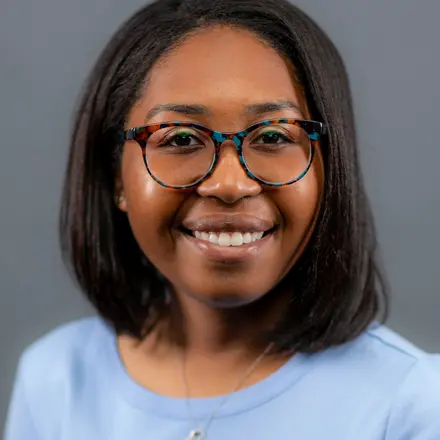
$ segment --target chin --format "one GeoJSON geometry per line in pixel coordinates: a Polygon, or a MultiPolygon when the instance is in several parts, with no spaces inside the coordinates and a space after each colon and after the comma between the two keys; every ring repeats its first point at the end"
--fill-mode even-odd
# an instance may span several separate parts
{"type": "Polygon", "coordinates": [[[236,308],[246,306],[256,302],[265,296],[270,289],[262,290],[256,286],[253,288],[250,286],[230,286],[228,289],[227,282],[224,282],[221,288],[211,288],[211,289],[201,286],[197,288],[195,285],[192,289],[188,289],[190,296],[207,305],[213,308],[226,309],[236,308]]]}

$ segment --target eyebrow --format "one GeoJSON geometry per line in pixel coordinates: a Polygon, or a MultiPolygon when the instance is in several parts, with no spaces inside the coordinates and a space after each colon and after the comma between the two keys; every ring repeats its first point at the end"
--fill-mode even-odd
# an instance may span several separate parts
{"type": "Polygon", "coordinates": [[[246,113],[255,116],[257,116],[268,113],[283,110],[293,110],[300,114],[303,114],[298,104],[288,100],[278,100],[278,101],[259,103],[255,104],[251,104],[246,107],[246,113]]]}
{"type": "MultiPolygon", "coordinates": [[[[170,103],[166,104],[159,104],[153,107],[147,114],[145,121],[149,120],[160,113],[169,111],[182,114],[189,115],[205,116],[212,114],[209,108],[203,105],[195,104],[177,104],[170,103]]],[[[256,116],[282,110],[293,110],[301,115],[302,113],[298,104],[288,100],[278,100],[276,101],[250,104],[246,106],[245,113],[249,115],[256,116]]]]}
{"type": "Polygon", "coordinates": [[[192,105],[184,104],[175,104],[171,103],[169,104],[161,104],[157,105],[150,110],[147,114],[145,119],[146,121],[151,119],[155,116],[160,113],[169,111],[183,114],[188,115],[209,115],[211,112],[206,106],[202,105],[190,104],[192,105]]]}

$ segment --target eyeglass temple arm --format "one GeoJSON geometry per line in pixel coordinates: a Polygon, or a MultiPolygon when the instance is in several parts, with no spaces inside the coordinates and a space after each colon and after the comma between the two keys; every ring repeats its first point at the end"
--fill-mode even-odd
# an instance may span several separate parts
{"type": "Polygon", "coordinates": [[[120,135],[123,141],[124,140],[134,140],[135,136],[135,131],[134,129],[130,129],[125,132],[121,132],[120,135]]]}

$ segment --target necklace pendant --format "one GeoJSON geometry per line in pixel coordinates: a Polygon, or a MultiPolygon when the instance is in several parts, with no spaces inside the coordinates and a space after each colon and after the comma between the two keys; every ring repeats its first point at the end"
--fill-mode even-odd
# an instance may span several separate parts
{"type": "Polygon", "coordinates": [[[203,432],[201,430],[197,429],[198,430],[192,430],[189,435],[187,439],[188,440],[206,440],[204,434],[203,436],[203,432]]]}

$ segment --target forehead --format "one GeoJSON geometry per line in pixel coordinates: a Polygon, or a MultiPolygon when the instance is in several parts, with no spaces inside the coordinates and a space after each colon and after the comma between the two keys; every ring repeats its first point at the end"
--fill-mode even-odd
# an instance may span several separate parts
{"type": "Polygon", "coordinates": [[[194,103],[202,103],[215,111],[229,108],[232,112],[236,107],[245,106],[253,103],[277,100],[289,100],[301,104],[300,94],[294,80],[294,67],[269,46],[252,33],[245,30],[221,27],[214,27],[197,33],[188,37],[177,47],[159,61],[150,73],[145,98],[149,108],[165,102],[194,103]]]}

